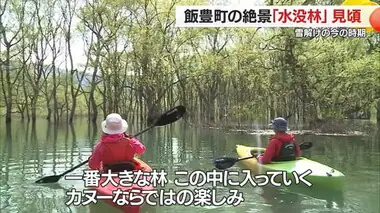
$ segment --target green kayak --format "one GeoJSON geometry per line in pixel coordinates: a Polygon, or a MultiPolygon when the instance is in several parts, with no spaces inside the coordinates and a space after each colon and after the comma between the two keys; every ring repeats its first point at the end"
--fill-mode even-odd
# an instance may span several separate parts
{"type": "MultiPolygon", "coordinates": [[[[338,190],[342,190],[344,183],[345,175],[339,171],[335,169],[320,163],[311,160],[304,157],[298,157],[296,161],[272,162],[269,164],[261,164],[257,162],[256,158],[253,158],[241,161],[242,164],[256,175],[265,174],[269,171],[277,171],[286,172],[286,176],[287,180],[291,180],[293,184],[304,185],[306,186],[305,182],[298,178],[306,172],[310,173],[304,175],[303,179],[312,184],[310,187],[317,187],[319,188],[324,187],[327,189],[338,190]]],[[[236,150],[240,158],[252,156],[252,152],[259,153],[263,153],[265,150],[265,148],[253,147],[249,147],[241,145],[237,145],[236,150]]],[[[281,180],[283,180],[282,175],[277,175],[276,182],[280,183],[284,186],[286,182],[281,180]]]]}

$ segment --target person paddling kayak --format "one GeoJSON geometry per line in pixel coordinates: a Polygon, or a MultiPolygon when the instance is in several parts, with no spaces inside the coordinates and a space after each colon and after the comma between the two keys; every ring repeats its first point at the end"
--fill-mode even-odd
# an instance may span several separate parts
{"type": "Polygon", "coordinates": [[[122,119],[120,115],[116,113],[110,113],[102,123],[101,126],[103,133],[100,138],[93,151],[89,159],[89,167],[93,170],[97,170],[106,171],[109,169],[114,170],[115,166],[119,170],[131,170],[131,164],[133,167],[137,166],[130,163],[137,163],[133,161],[135,154],[141,155],[145,152],[146,148],[138,139],[134,138],[128,138],[125,132],[126,132],[128,128],[128,124],[126,120],[122,119]]]}
{"type": "Polygon", "coordinates": [[[257,161],[263,164],[267,164],[273,161],[285,161],[296,160],[296,156],[297,157],[301,156],[301,150],[295,139],[293,134],[287,133],[288,127],[288,122],[283,117],[278,117],[271,121],[269,125],[275,132],[275,136],[271,137],[268,145],[265,151],[262,155],[257,156],[257,161]]]}

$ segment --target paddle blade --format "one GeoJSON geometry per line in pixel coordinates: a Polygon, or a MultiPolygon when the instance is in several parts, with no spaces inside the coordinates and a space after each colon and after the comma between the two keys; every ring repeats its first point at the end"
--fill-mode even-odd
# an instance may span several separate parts
{"type": "Polygon", "coordinates": [[[62,176],[52,175],[54,176],[50,176],[44,177],[34,182],[39,184],[42,183],[54,183],[58,182],[61,177],[62,176]]]}
{"type": "Polygon", "coordinates": [[[219,158],[215,160],[214,161],[214,166],[218,169],[226,169],[232,167],[238,160],[237,158],[229,157],[221,157],[223,158],[219,158]]]}
{"type": "Polygon", "coordinates": [[[303,150],[310,149],[313,145],[313,143],[309,142],[305,142],[299,145],[299,146],[301,150],[303,150]]]}
{"type": "Polygon", "coordinates": [[[154,126],[163,126],[174,122],[181,118],[186,112],[186,108],[184,106],[180,105],[169,110],[160,116],[160,118],[155,122],[154,126]]]}

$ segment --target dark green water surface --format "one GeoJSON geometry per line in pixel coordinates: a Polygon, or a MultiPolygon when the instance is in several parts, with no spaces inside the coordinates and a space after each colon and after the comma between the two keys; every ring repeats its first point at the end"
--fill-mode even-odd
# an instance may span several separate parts
{"type": "MultiPolygon", "coordinates": [[[[99,127],[88,126],[85,121],[78,121],[72,126],[55,126],[42,120],[37,121],[35,125],[14,120],[11,126],[0,125],[1,180],[0,184],[1,196],[1,213],[26,212],[34,213],[75,212],[120,212],[104,203],[93,204],[86,206],[66,206],[67,197],[65,193],[69,188],[74,187],[79,190],[84,188],[83,181],[74,181],[61,179],[58,184],[37,185],[33,182],[42,176],[58,174],[87,159],[97,139],[101,133],[99,127]]],[[[254,187],[247,185],[239,189],[243,194],[245,200],[237,206],[226,205],[217,207],[209,206],[145,206],[143,212],[231,212],[241,213],[246,212],[275,213],[320,212],[347,212],[380,213],[380,143],[379,136],[374,135],[363,137],[340,137],[312,136],[296,136],[298,142],[309,141],[314,142],[314,146],[307,154],[311,159],[332,167],[346,174],[346,184],[342,196],[336,196],[327,190],[302,192],[294,191],[271,187],[254,187]]],[[[175,170],[213,170],[212,160],[218,157],[225,156],[236,156],[235,148],[236,144],[266,147],[268,136],[243,135],[223,132],[201,128],[191,128],[180,123],[168,127],[157,128],[143,134],[140,138],[147,147],[147,151],[141,158],[155,169],[165,169],[168,173],[169,182],[165,188],[182,189],[173,184],[175,170]]],[[[218,196],[227,195],[230,187],[217,187],[218,196]]],[[[85,166],[71,173],[80,175],[85,166]]],[[[138,127],[130,130],[132,134],[140,130],[138,127]]],[[[236,164],[231,170],[240,170],[236,164]]]]}

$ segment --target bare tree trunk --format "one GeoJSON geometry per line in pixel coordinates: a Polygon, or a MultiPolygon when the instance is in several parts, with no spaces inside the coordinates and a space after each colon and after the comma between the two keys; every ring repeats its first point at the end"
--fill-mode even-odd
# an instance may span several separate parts
{"type": "Polygon", "coordinates": [[[12,83],[11,76],[11,67],[12,59],[15,55],[11,56],[11,51],[15,45],[16,45],[21,41],[22,35],[19,35],[23,27],[24,21],[25,3],[21,3],[20,8],[11,4],[7,1],[9,0],[5,0],[1,2],[0,9],[0,32],[3,43],[5,47],[5,61],[0,60],[0,70],[1,68],[0,77],[1,85],[3,93],[5,105],[6,105],[6,109],[5,122],[10,124],[11,120],[13,101],[13,87],[20,73],[21,69],[18,69],[16,76],[16,78],[12,83]],[[18,11],[18,15],[19,19],[17,23],[12,24],[12,27],[18,25],[16,32],[7,28],[11,27],[3,23],[3,17],[7,10],[11,11],[12,10],[18,11]],[[4,76],[3,67],[5,65],[5,78],[4,76]],[[8,40],[9,36],[11,38],[8,40]]]}

